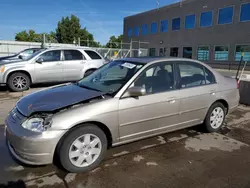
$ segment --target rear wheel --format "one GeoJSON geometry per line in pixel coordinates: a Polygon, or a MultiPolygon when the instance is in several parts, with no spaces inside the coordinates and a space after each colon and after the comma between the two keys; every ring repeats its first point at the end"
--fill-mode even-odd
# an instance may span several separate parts
{"type": "Polygon", "coordinates": [[[226,109],[222,103],[216,102],[210,108],[208,112],[205,120],[204,123],[207,131],[211,133],[212,132],[216,132],[220,130],[223,125],[224,121],[225,121],[226,109]]]}
{"type": "Polygon", "coordinates": [[[17,92],[25,91],[25,90],[29,89],[31,82],[31,81],[28,75],[24,73],[18,72],[17,73],[13,73],[12,76],[11,74],[7,81],[8,86],[10,89],[11,90],[17,92]]]}
{"type": "Polygon", "coordinates": [[[69,133],[62,143],[59,149],[59,155],[60,161],[63,167],[70,172],[78,173],[81,172],[86,172],[93,169],[98,166],[104,157],[107,149],[107,140],[106,136],[103,131],[96,126],[89,124],[90,125],[85,125],[76,129],[69,133]]]}

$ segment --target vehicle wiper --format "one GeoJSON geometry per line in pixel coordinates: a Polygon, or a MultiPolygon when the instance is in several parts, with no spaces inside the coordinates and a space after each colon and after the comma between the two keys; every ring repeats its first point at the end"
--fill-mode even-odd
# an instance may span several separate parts
{"type": "Polygon", "coordinates": [[[92,88],[82,84],[79,84],[77,81],[76,85],[80,87],[85,88],[91,90],[98,91],[99,92],[103,92],[97,89],[93,88],[92,88]]]}

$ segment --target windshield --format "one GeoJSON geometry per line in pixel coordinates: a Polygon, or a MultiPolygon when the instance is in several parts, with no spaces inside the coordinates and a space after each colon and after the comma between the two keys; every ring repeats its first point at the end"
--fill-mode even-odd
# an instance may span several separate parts
{"type": "Polygon", "coordinates": [[[103,66],[99,69],[94,72],[90,75],[84,78],[78,82],[78,86],[100,91],[113,95],[119,91],[135,74],[136,72],[142,68],[144,64],[119,60],[115,61],[113,61],[103,66]]]}
{"type": "Polygon", "coordinates": [[[42,49],[37,51],[27,58],[26,59],[28,62],[30,60],[45,50],[46,49],[42,49]]]}

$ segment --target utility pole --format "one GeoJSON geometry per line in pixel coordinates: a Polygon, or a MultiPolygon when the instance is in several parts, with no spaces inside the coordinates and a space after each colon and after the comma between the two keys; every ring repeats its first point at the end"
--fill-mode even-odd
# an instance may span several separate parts
{"type": "Polygon", "coordinates": [[[78,37],[78,46],[82,45],[81,44],[80,37],[78,37]]]}

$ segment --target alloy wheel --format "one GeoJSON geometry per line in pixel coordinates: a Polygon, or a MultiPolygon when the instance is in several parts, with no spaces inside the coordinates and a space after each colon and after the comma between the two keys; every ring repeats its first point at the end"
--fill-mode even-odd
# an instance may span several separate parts
{"type": "Polygon", "coordinates": [[[101,140],[95,135],[91,134],[84,134],[76,139],[71,145],[69,151],[69,158],[72,164],[77,167],[82,168],[80,167],[85,167],[89,166],[95,162],[101,154],[102,146],[101,140]]]}
{"type": "Polygon", "coordinates": [[[224,110],[220,107],[216,107],[212,112],[210,116],[210,123],[212,128],[214,129],[218,129],[222,124],[224,120],[224,115],[225,117],[224,110]]]}
{"type": "Polygon", "coordinates": [[[16,76],[15,78],[14,76],[13,82],[12,80],[13,85],[16,89],[21,90],[25,88],[26,86],[27,88],[27,81],[25,77],[21,76],[16,76]]]}

